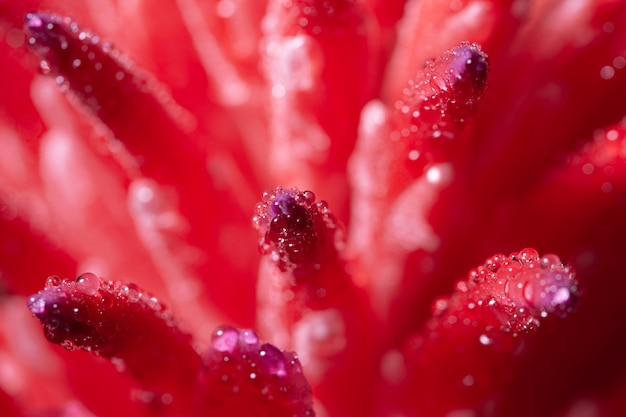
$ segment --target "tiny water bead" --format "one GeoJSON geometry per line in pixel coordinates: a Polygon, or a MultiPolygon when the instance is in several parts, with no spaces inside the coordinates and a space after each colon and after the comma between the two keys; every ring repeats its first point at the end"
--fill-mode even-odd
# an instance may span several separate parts
{"type": "Polygon", "coordinates": [[[84,292],[89,295],[96,295],[100,286],[100,280],[95,274],[91,273],[82,273],[76,280],[76,288],[79,290],[84,292]]]}

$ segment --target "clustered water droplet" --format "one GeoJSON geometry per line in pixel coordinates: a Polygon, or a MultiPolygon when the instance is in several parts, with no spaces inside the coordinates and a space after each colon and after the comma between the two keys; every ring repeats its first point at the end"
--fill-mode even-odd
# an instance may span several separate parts
{"type": "MultiPolygon", "coordinates": [[[[457,282],[456,293],[449,299],[439,299],[434,307],[435,314],[440,317],[446,317],[448,324],[453,316],[453,323],[462,322],[468,317],[467,323],[472,325],[499,326],[500,330],[514,335],[534,330],[546,321],[565,317],[573,311],[580,296],[580,287],[572,267],[557,256],[552,254],[541,256],[533,249],[525,249],[509,256],[498,254],[486,260],[485,264],[469,272],[467,280],[457,282]]],[[[490,345],[494,338],[488,333],[480,333],[479,340],[482,345],[490,345]]]]}
{"type": "Polygon", "coordinates": [[[113,316],[123,309],[134,309],[162,320],[169,326],[175,326],[173,316],[157,299],[134,284],[123,284],[119,282],[102,280],[94,274],[88,272],[80,275],[74,280],[52,276],[48,277],[44,289],[29,298],[27,303],[30,310],[44,325],[44,333],[49,340],[70,350],[81,349],[96,352],[120,338],[120,327],[113,316]]]}
{"type": "Polygon", "coordinates": [[[256,333],[249,329],[239,330],[229,326],[219,327],[213,334],[211,346],[203,358],[203,370],[199,377],[199,386],[206,388],[207,392],[202,392],[202,410],[207,414],[217,413],[217,410],[228,410],[229,414],[237,415],[238,407],[242,407],[242,401],[254,401],[268,409],[258,410],[261,415],[274,415],[278,409],[280,415],[284,415],[286,406],[292,416],[312,416],[311,393],[310,388],[304,377],[297,357],[294,353],[282,351],[270,344],[261,342],[256,333]]]}

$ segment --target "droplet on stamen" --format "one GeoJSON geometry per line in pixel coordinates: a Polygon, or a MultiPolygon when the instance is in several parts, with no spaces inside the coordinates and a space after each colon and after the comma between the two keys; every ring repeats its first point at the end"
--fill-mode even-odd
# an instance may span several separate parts
{"type": "Polygon", "coordinates": [[[100,280],[95,274],[91,273],[82,273],[76,280],[76,289],[77,289],[89,295],[96,295],[100,286],[100,280]]]}

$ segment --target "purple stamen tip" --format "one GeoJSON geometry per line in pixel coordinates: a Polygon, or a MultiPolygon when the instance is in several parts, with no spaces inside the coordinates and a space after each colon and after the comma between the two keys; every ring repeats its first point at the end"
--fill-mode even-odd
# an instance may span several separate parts
{"type": "Polygon", "coordinates": [[[474,44],[464,43],[459,46],[451,50],[453,56],[450,63],[450,69],[455,74],[458,79],[464,79],[470,82],[476,88],[480,88],[484,87],[489,67],[486,54],[480,50],[478,46],[474,44]]]}

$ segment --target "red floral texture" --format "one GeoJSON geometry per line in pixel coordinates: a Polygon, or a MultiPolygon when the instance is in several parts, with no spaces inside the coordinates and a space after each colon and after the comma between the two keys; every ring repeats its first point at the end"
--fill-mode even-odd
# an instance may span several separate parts
{"type": "Polygon", "coordinates": [[[626,233],[626,2],[613,0],[503,1],[285,1],[22,1],[0,0],[0,294],[0,416],[347,416],[606,416],[626,414],[626,375],[622,273],[626,233]]]}

